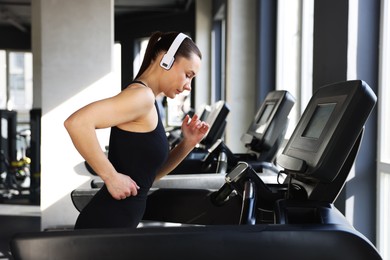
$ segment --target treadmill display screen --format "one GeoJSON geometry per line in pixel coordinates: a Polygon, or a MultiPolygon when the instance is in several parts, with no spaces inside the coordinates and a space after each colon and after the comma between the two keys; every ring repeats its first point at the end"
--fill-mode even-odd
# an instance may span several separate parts
{"type": "Polygon", "coordinates": [[[318,139],[323,131],[336,105],[336,103],[329,103],[325,104],[318,104],[307,126],[303,132],[302,136],[304,137],[318,139]]]}
{"type": "Polygon", "coordinates": [[[263,134],[266,128],[268,120],[269,119],[275,105],[275,103],[267,103],[261,115],[258,119],[256,123],[258,126],[256,130],[256,133],[263,134]]]}

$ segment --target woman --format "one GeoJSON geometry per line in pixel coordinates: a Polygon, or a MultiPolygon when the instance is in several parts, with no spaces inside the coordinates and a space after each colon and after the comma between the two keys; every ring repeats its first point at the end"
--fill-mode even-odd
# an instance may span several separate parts
{"type": "Polygon", "coordinates": [[[64,123],[67,130],[77,150],[94,170],[103,180],[105,184],[82,211],[77,219],[75,229],[94,228],[136,227],[142,218],[145,209],[147,194],[154,181],[164,176],[174,169],[202,139],[209,129],[209,125],[199,120],[197,114],[192,117],[186,116],[182,124],[183,141],[169,152],[168,143],[155,98],[161,93],[169,98],[173,98],[185,90],[191,91],[191,81],[198,74],[201,63],[201,53],[193,41],[182,33],[171,32],[167,33],[155,32],[150,38],[142,65],[134,81],[117,95],[106,99],[91,103],[72,114],[64,123]],[[95,129],[111,127],[108,158],[101,149],[96,136],[95,129]],[[167,55],[174,55],[174,59],[167,62],[167,55]]]}

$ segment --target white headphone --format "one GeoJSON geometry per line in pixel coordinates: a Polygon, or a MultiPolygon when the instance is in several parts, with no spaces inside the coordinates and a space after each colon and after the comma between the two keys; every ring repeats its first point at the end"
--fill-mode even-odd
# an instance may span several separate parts
{"type": "Polygon", "coordinates": [[[168,70],[170,69],[173,64],[174,60],[174,56],[176,53],[182,42],[187,38],[191,39],[191,38],[183,33],[179,33],[169,48],[167,52],[163,57],[160,63],[160,66],[165,69],[168,70]]]}

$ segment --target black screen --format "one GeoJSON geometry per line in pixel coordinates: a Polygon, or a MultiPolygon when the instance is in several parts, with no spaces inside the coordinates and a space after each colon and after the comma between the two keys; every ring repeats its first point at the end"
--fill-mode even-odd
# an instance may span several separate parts
{"type": "Polygon", "coordinates": [[[269,119],[275,105],[275,103],[267,103],[261,115],[256,122],[257,126],[258,126],[256,129],[256,133],[263,134],[266,128],[268,120],[269,119]]]}
{"type": "Polygon", "coordinates": [[[303,132],[302,136],[304,137],[318,139],[323,131],[325,126],[329,119],[336,105],[336,103],[329,103],[325,104],[318,104],[308,124],[303,132]]]}

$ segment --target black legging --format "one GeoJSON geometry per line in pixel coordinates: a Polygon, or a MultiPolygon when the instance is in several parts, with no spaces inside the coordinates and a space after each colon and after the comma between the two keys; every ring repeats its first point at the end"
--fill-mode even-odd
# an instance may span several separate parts
{"type": "Polygon", "coordinates": [[[75,225],[75,229],[102,228],[136,228],[143,216],[146,205],[147,191],[140,189],[137,196],[131,196],[123,200],[115,200],[108,191],[106,186],[104,185],[83,209],[79,215],[75,225]]]}

